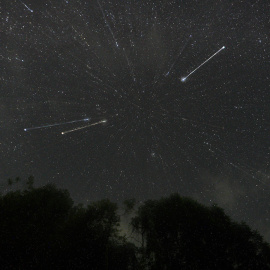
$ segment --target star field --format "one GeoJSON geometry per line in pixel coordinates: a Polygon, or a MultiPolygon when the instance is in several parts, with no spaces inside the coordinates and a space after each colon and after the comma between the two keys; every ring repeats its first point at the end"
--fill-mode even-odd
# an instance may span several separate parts
{"type": "Polygon", "coordinates": [[[208,204],[216,202],[236,219],[245,221],[263,233],[269,241],[270,181],[270,147],[269,134],[270,128],[269,55],[269,3],[265,1],[172,1],[118,1],[49,1],[11,0],[2,4],[1,49],[0,143],[1,163],[0,175],[3,190],[7,189],[5,182],[8,177],[35,175],[37,186],[51,181],[69,190],[76,201],[86,202],[107,197],[120,202],[126,198],[134,197],[141,200],[163,196],[176,192],[208,204]]]}

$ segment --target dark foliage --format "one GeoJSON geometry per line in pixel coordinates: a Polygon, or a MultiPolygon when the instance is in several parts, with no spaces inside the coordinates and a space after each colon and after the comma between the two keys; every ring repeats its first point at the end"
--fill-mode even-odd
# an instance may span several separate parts
{"type": "Polygon", "coordinates": [[[117,229],[119,220],[117,213],[117,205],[108,200],[104,200],[90,204],[88,207],[78,206],[74,206],[69,194],[66,190],[60,190],[51,184],[40,188],[33,188],[33,177],[27,180],[27,189],[23,191],[10,192],[0,198],[0,269],[95,269],[99,270],[106,269],[135,269],[136,262],[134,245],[126,242],[124,238],[119,236],[117,229]]]}
{"type": "Polygon", "coordinates": [[[148,201],[142,206],[138,210],[137,216],[133,218],[132,223],[135,230],[140,233],[142,240],[142,262],[150,269],[168,269],[172,270],[177,269],[249,269],[256,270],[270,269],[270,247],[256,231],[252,231],[245,223],[238,224],[234,222],[224,213],[223,209],[216,206],[206,207],[189,198],[183,198],[176,194],[156,201],[148,201]]]}
{"type": "MultiPolygon", "coordinates": [[[[247,269],[258,270],[270,269],[270,247],[256,231],[252,231],[245,223],[240,224],[233,222],[218,206],[206,207],[189,198],[183,198],[176,194],[169,197],[154,201],[147,201],[139,208],[131,223],[134,231],[140,236],[142,245],[138,247],[126,240],[119,232],[119,225],[120,217],[117,213],[117,205],[107,200],[103,200],[92,203],[86,207],[79,205],[75,206],[67,191],[58,189],[53,185],[49,185],[39,188],[33,188],[34,181],[33,177],[29,177],[26,184],[26,189],[22,191],[14,191],[0,196],[0,269],[94,269],[101,270],[105,269],[118,270],[146,269],[153,270],[196,269],[247,269]]],[[[125,212],[130,214],[135,205],[135,199],[124,201],[125,212]]],[[[17,183],[20,179],[14,181],[10,179],[8,183],[17,183]]]]}

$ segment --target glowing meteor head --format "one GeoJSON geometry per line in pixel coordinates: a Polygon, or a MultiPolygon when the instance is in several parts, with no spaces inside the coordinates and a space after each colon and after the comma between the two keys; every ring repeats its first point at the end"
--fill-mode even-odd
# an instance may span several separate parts
{"type": "Polygon", "coordinates": [[[62,135],[64,135],[64,132],[61,132],[62,135]]]}
{"type": "Polygon", "coordinates": [[[27,131],[26,127],[24,130],[25,131],[27,131]]]}
{"type": "Polygon", "coordinates": [[[225,49],[225,46],[223,46],[222,49],[225,49]]]}
{"type": "Polygon", "coordinates": [[[89,118],[85,118],[84,121],[89,121],[90,119],[89,118]]]}
{"type": "Polygon", "coordinates": [[[186,81],[186,77],[182,77],[181,80],[181,82],[185,82],[186,81]]]}
{"type": "Polygon", "coordinates": [[[108,121],[105,119],[100,122],[105,123],[108,121]]]}

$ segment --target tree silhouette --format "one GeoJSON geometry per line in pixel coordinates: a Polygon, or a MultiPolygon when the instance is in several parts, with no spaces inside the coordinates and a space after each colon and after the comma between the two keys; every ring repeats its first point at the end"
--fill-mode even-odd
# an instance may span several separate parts
{"type": "Polygon", "coordinates": [[[135,249],[134,245],[127,243],[124,238],[118,235],[119,217],[117,214],[117,205],[107,200],[95,202],[86,207],[80,205],[74,206],[72,199],[67,191],[58,189],[53,185],[49,185],[39,188],[33,188],[33,177],[26,190],[20,191],[10,192],[0,198],[0,261],[1,269],[120,269],[134,269],[135,262],[135,249]]]}
{"type": "Polygon", "coordinates": [[[134,209],[136,202],[137,201],[133,198],[131,199],[127,199],[123,201],[124,209],[124,215],[127,215],[131,213],[134,209]]]}
{"type": "Polygon", "coordinates": [[[183,198],[176,194],[169,197],[154,201],[148,201],[142,206],[138,210],[137,216],[133,218],[132,223],[134,230],[138,232],[142,238],[142,258],[144,265],[147,265],[148,269],[256,269],[270,269],[270,250],[269,246],[256,231],[252,231],[247,225],[243,223],[239,224],[234,222],[226,215],[222,209],[216,206],[206,207],[189,198],[183,198]]]}
{"type": "Polygon", "coordinates": [[[13,183],[12,179],[10,177],[7,181],[7,182],[10,187],[13,183]]]}
{"type": "Polygon", "coordinates": [[[7,262],[12,262],[12,268],[33,265],[40,263],[52,256],[55,243],[54,239],[58,229],[64,222],[73,203],[67,191],[58,191],[52,184],[45,187],[29,191],[28,190],[11,192],[2,197],[0,201],[0,237],[1,241],[0,248],[0,264],[4,266],[7,262]]]}
{"type": "Polygon", "coordinates": [[[33,189],[34,179],[34,177],[33,176],[29,176],[26,183],[28,189],[33,189]]]}
{"type": "MultiPolygon", "coordinates": [[[[207,269],[270,269],[270,250],[269,246],[256,231],[252,231],[246,224],[233,222],[218,206],[206,207],[189,198],[183,198],[176,194],[167,198],[147,201],[139,207],[131,222],[133,228],[141,237],[141,246],[139,247],[127,241],[126,237],[120,235],[119,224],[120,218],[117,205],[106,199],[92,203],[87,206],[74,204],[68,191],[59,189],[50,184],[39,188],[33,188],[33,177],[31,177],[26,189],[14,191],[0,196],[0,269],[75,269],[120,270],[207,269]]],[[[135,199],[124,201],[124,212],[129,214],[134,209],[135,199]]]]}

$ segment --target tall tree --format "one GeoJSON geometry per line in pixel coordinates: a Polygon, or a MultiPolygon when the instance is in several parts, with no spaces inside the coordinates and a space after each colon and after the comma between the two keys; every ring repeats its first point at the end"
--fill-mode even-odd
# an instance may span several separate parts
{"type": "Polygon", "coordinates": [[[137,216],[133,218],[132,222],[134,230],[141,234],[143,239],[142,256],[146,265],[151,269],[259,269],[270,269],[270,247],[256,231],[252,231],[247,225],[243,223],[239,224],[233,221],[226,215],[222,209],[216,206],[208,207],[204,206],[189,198],[183,198],[176,194],[164,199],[146,202],[138,209],[137,216]]]}
{"type": "Polygon", "coordinates": [[[119,218],[117,214],[117,205],[107,200],[95,202],[86,207],[80,205],[74,206],[72,200],[68,191],[58,189],[53,185],[49,185],[39,188],[34,188],[32,179],[31,184],[26,190],[10,192],[5,195],[0,197],[0,261],[1,269],[99,269],[97,270],[135,269],[136,264],[135,251],[134,245],[126,242],[124,238],[118,234],[119,218]]]}

